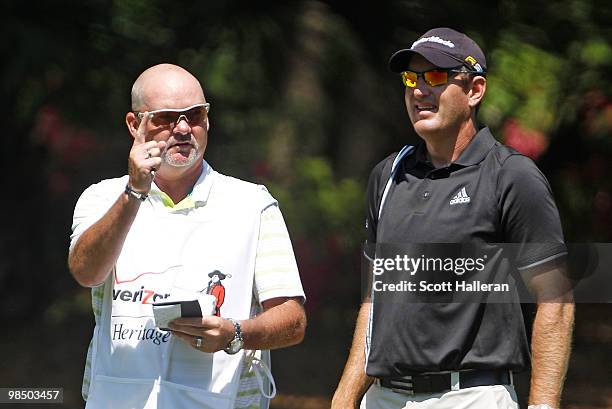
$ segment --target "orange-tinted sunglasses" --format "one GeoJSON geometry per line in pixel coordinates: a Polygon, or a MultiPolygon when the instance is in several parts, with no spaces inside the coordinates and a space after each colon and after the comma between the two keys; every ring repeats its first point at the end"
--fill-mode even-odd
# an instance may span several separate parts
{"type": "Polygon", "coordinates": [[[438,86],[448,84],[449,73],[470,73],[470,71],[464,71],[457,69],[433,69],[428,71],[419,72],[407,70],[401,73],[402,81],[406,87],[415,88],[417,84],[418,77],[422,76],[426,83],[431,86],[438,86]]]}

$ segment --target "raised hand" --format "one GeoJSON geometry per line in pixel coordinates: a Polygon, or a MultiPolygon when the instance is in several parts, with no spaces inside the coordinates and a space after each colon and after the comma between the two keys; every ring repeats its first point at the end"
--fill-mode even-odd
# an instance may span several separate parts
{"type": "Polygon", "coordinates": [[[146,140],[146,129],[151,117],[148,112],[144,112],[135,136],[133,144],[129,154],[128,163],[129,185],[136,191],[142,193],[149,193],[154,175],[161,165],[161,155],[166,146],[166,141],[146,140]]]}

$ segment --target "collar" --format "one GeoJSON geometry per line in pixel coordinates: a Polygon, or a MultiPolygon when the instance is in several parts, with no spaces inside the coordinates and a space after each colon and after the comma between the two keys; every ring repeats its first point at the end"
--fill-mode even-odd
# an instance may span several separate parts
{"type": "MultiPolygon", "coordinates": [[[[188,196],[179,203],[181,203],[188,199],[193,203],[193,207],[201,206],[205,205],[209,197],[213,182],[214,176],[214,170],[204,159],[201,173],[188,196]]],[[[154,182],[152,183],[151,192],[155,195],[161,197],[164,192],[160,190],[154,182]]]]}
{"type": "Polygon", "coordinates": [[[192,199],[196,202],[202,202],[202,205],[206,203],[210,194],[211,189],[213,182],[213,169],[207,162],[203,160],[203,167],[202,172],[200,176],[193,187],[191,195],[192,199]]]}
{"type": "MultiPolygon", "coordinates": [[[[496,142],[488,127],[483,127],[477,132],[462,153],[458,159],[451,163],[451,165],[456,164],[464,167],[478,164],[484,159],[496,142]]],[[[405,162],[407,169],[413,168],[418,165],[425,165],[433,168],[433,166],[428,158],[426,145],[424,140],[420,140],[416,147],[414,154],[409,156],[405,162]]]]}
{"type": "Polygon", "coordinates": [[[468,166],[475,165],[483,161],[490,150],[496,144],[496,140],[491,133],[488,127],[483,127],[475,135],[461,154],[459,158],[452,163],[464,166],[468,166]]]}
{"type": "Polygon", "coordinates": [[[404,169],[412,169],[418,167],[424,166],[427,168],[434,168],[428,158],[426,146],[425,141],[419,138],[419,143],[415,144],[415,148],[414,153],[409,155],[402,161],[403,163],[404,169]]]}

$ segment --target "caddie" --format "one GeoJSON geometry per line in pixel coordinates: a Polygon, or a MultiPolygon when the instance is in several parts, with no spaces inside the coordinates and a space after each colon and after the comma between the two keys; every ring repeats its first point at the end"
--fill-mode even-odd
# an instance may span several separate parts
{"type": "Polygon", "coordinates": [[[132,109],[126,114],[125,121],[133,142],[128,159],[128,175],[105,180],[86,188],[75,206],[68,265],[78,284],[92,288],[92,301],[96,324],[88,352],[82,391],[88,409],[111,408],[207,409],[266,408],[275,391],[274,382],[269,370],[269,350],[297,344],[303,340],[306,322],[303,304],[305,298],[287,229],[276,201],[263,186],[245,182],[216,172],[204,158],[211,122],[208,114],[210,107],[199,81],[185,69],[171,64],[159,64],[145,70],[136,80],[132,89],[132,109]],[[198,317],[177,318],[169,324],[169,332],[155,326],[152,303],[191,295],[215,298],[214,309],[198,317]]]}

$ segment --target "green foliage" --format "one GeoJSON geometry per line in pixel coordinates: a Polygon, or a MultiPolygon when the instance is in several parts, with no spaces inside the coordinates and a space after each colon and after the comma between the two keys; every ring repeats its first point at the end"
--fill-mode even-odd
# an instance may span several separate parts
{"type": "Polygon", "coordinates": [[[612,65],[612,48],[610,44],[602,39],[594,39],[586,42],[582,48],[581,57],[582,62],[588,67],[595,67],[608,65],[612,65]]]}
{"type": "Polygon", "coordinates": [[[304,157],[296,161],[292,180],[285,187],[272,182],[266,183],[274,196],[278,199],[288,224],[296,235],[316,242],[332,233],[340,236],[345,249],[349,249],[359,245],[362,236],[360,229],[362,225],[364,202],[364,190],[362,185],[352,178],[336,180],[327,159],[319,157],[304,157]]]}
{"type": "Polygon", "coordinates": [[[488,78],[486,101],[483,105],[482,112],[482,117],[486,123],[495,128],[499,128],[508,117],[518,118],[522,124],[530,128],[545,132],[551,131],[555,125],[556,111],[559,104],[560,93],[564,78],[567,74],[563,72],[564,61],[555,55],[518,40],[511,32],[503,37],[499,45],[491,55],[490,59],[494,65],[488,78]]]}
{"type": "Polygon", "coordinates": [[[135,43],[144,42],[157,46],[166,45],[172,42],[174,38],[174,31],[164,25],[165,18],[163,6],[156,4],[156,1],[144,0],[113,0],[113,17],[111,21],[111,27],[113,31],[126,39],[135,43]]]}

